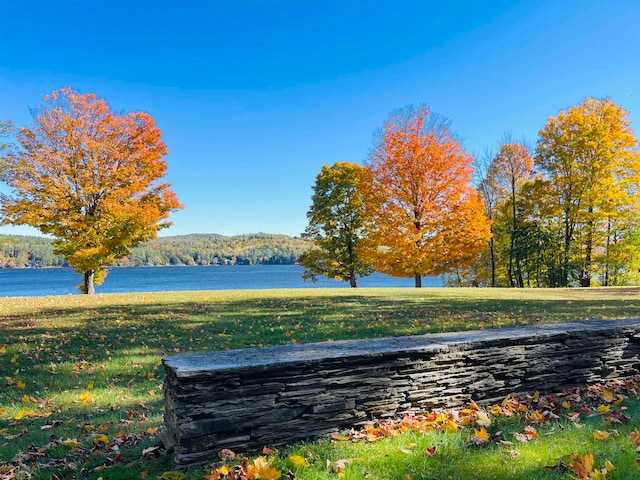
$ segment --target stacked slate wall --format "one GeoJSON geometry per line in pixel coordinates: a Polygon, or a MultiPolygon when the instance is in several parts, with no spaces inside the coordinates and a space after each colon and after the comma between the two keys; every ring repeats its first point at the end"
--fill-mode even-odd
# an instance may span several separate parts
{"type": "Polygon", "coordinates": [[[438,334],[397,338],[330,342],[172,356],[164,359],[165,426],[163,436],[165,445],[173,450],[175,463],[188,464],[213,460],[223,447],[241,451],[283,444],[300,439],[320,436],[373,419],[440,407],[459,407],[471,399],[485,403],[501,401],[507,394],[539,391],[548,393],[608,378],[624,378],[640,373],[640,319],[618,321],[591,321],[537,325],[531,327],[438,334]]]}

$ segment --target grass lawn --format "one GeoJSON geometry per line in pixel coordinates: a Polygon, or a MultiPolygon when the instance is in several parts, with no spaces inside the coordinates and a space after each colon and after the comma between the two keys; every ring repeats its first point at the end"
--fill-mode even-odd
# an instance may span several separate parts
{"type": "MultiPolygon", "coordinates": [[[[176,467],[160,452],[157,431],[162,422],[162,356],[179,353],[331,340],[411,335],[458,330],[481,329],[593,318],[610,319],[640,317],[640,288],[564,289],[441,289],[406,289],[215,291],[121,294],[82,296],[0,298],[0,478],[101,478],[171,478],[176,467]]],[[[474,426],[463,427],[456,433],[419,430],[373,442],[321,441],[297,445],[272,455],[279,471],[293,470],[297,479],[320,479],[535,478],[568,478],[566,473],[543,471],[561,455],[594,451],[596,467],[602,469],[606,456],[616,467],[606,478],[639,478],[635,450],[627,436],[640,425],[640,404],[631,389],[616,393],[612,408],[632,418],[620,426],[603,425],[602,415],[582,416],[578,426],[568,419],[537,425],[540,437],[528,443],[517,442],[508,448],[497,441],[474,445],[474,426]],[[607,440],[594,440],[594,428],[612,433],[607,440]],[[424,454],[427,448],[438,447],[434,455],[424,454]],[[334,468],[338,460],[344,460],[344,468],[334,468]],[[304,457],[307,467],[295,456],[304,457]]],[[[489,432],[501,431],[508,442],[522,425],[495,417],[489,432]]],[[[185,478],[202,479],[220,465],[184,470],[185,478]]]]}

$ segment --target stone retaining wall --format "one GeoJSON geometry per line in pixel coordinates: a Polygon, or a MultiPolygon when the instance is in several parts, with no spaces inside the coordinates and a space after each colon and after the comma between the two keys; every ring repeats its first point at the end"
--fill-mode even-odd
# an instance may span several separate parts
{"type": "Polygon", "coordinates": [[[617,321],[591,321],[535,325],[531,327],[451,333],[395,338],[279,346],[173,356],[164,359],[165,426],[163,436],[166,447],[173,449],[176,464],[189,464],[216,459],[218,451],[224,448],[242,451],[283,444],[300,439],[321,436],[372,419],[441,407],[461,406],[470,399],[485,403],[501,401],[507,394],[539,391],[548,393],[608,378],[624,378],[640,373],[640,319],[617,321]]]}

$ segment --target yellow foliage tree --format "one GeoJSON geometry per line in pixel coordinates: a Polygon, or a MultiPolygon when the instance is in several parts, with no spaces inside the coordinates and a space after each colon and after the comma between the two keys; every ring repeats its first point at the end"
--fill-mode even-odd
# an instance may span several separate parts
{"type": "Polygon", "coordinates": [[[549,180],[548,202],[556,206],[559,213],[558,223],[562,225],[563,230],[561,286],[566,286],[572,278],[577,278],[581,286],[590,287],[593,272],[594,256],[599,252],[607,253],[612,244],[637,216],[640,203],[640,156],[637,149],[637,141],[626,111],[609,99],[602,100],[587,98],[580,104],[561,112],[555,117],[550,117],[545,126],[539,133],[536,156],[536,164],[549,180]]]}

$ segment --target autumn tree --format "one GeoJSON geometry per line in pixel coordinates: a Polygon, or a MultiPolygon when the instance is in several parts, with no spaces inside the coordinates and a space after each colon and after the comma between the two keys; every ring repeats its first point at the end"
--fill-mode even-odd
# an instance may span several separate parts
{"type": "Polygon", "coordinates": [[[414,276],[416,287],[421,287],[422,276],[453,272],[470,264],[489,239],[489,222],[486,217],[483,204],[470,182],[472,173],[471,165],[473,158],[465,152],[449,130],[449,123],[441,117],[433,113],[425,106],[410,106],[391,114],[375,142],[366,166],[368,175],[363,185],[366,203],[367,236],[364,243],[366,259],[378,271],[396,276],[414,276]]]}
{"type": "Polygon", "coordinates": [[[19,128],[18,138],[19,150],[5,158],[7,166],[2,178],[12,190],[11,195],[3,197],[1,202],[5,223],[30,225],[54,237],[54,252],[64,256],[70,265],[83,275],[82,292],[86,294],[94,293],[94,284],[100,284],[106,274],[105,267],[128,254],[131,248],[156,236],[158,230],[169,226],[168,214],[181,206],[167,183],[157,183],[165,174],[167,166],[163,158],[167,151],[160,132],[150,115],[138,112],[119,115],[112,112],[105,101],[92,94],[82,94],[65,87],[46,96],[42,105],[35,109],[32,128],[19,128]]]}
{"type": "Polygon", "coordinates": [[[307,214],[308,225],[301,237],[312,240],[313,246],[298,257],[297,262],[305,268],[303,278],[315,280],[318,274],[334,279],[349,281],[351,287],[357,287],[357,277],[370,274],[372,270],[360,257],[360,244],[363,233],[363,206],[360,191],[360,182],[363,171],[362,166],[348,162],[337,162],[331,167],[324,165],[316,178],[311,206],[307,214]]]}
{"type": "Polygon", "coordinates": [[[4,167],[4,162],[3,158],[6,152],[8,152],[11,146],[10,142],[4,140],[9,137],[13,130],[13,126],[12,122],[8,121],[0,121],[0,172],[4,167]]]}
{"type": "MultiPolygon", "coordinates": [[[[488,252],[489,274],[482,275],[491,279],[484,282],[492,287],[496,287],[496,266],[497,262],[493,219],[495,214],[496,206],[498,202],[499,192],[498,186],[495,184],[493,176],[489,175],[489,171],[493,156],[491,150],[486,150],[484,154],[480,159],[476,158],[474,162],[474,172],[478,193],[485,207],[485,214],[490,223],[490,237],[487,246],[488,252]]],[[[480,258],[480,263],[486,263],[480,258]]],[[[481,257],[483,256],[481,251],[481,257]]]]}
{"type": "Polygon", "coordinates": [[[510,286],[524,287],[524,279],[521,261],[522,256],[519,252],[517,238],[523,238],[523,232],[519,231],[519,222],[518,218],[520,195],[520,190],[522,186],[530,177],[533,165],[533,158],[522,142],[513,141],[507,136],[504,143],[500,147],[498,152],[494,157],[490,165],[486,181],[494,188],[508,212],[507,230],[509,234],[508,267],[508,277],[510,286]]]}
{"type": "Polygon", "coordinates": [[[545,126],[539,133],[536,154],[536,164],[549,180],[548,201],[557,206],[558,221],[562,226],[562,245],[561,286],[567,286],[573,277],[584,287],[590,286],[594,269],[594,256],[605,248],[609,248],[616,231],[622,229],[628,221],[635,218],[638,213],[640,186],[640,158],[636,149],[637,143],[626,111],[608,99],[600,100],[587,98],[580,104],[561,112],[555,117],[550,117],[545,126]]]}

